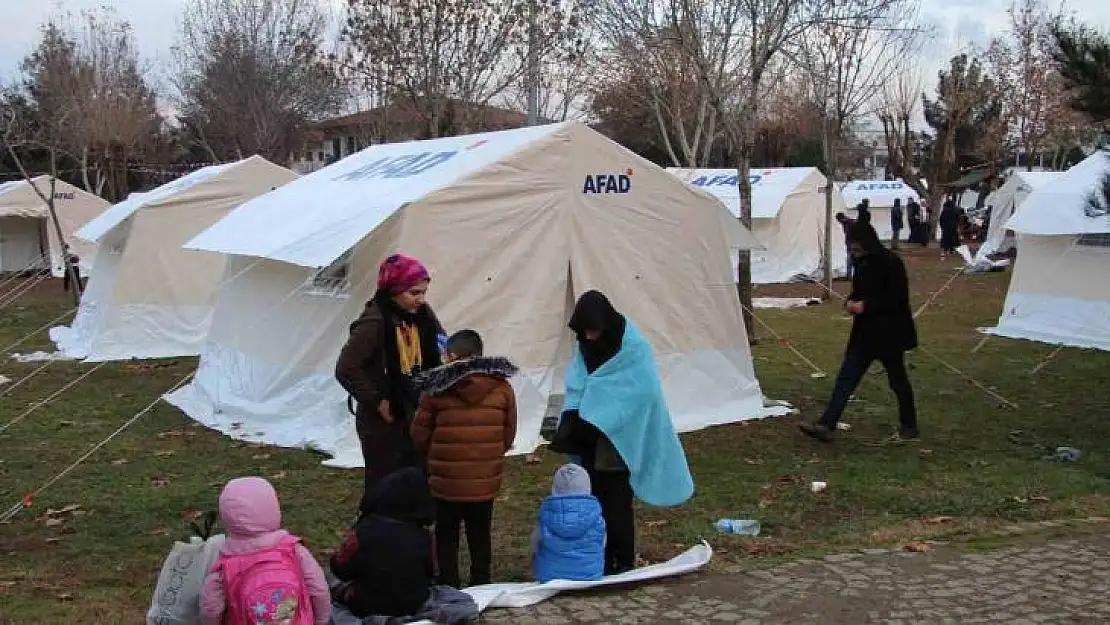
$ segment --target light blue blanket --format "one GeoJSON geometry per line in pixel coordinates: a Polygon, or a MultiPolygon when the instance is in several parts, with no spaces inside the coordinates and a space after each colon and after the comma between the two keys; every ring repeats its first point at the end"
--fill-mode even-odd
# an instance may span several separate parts
{"type": "Polygon", "coordinates": [[[608,437],[631,472],[631,484],[636,496],[646,504],[658,507],[672,507],[686,502],[693,494],[694,486],[684,453],[670,416],[650,345],[632,322],[628,320],[620,351],[591,374],[587,374],[580,350],[575,346],[573,357],[566,371],[564,410],[578,409],[581,418],[594,425],[608,437]]]}

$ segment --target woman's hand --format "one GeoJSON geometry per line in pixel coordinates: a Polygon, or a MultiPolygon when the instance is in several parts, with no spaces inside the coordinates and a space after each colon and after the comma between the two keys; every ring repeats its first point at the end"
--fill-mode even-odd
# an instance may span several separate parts
{"type": "Polygon", "coordinates": [[[865,309],[864,303],[861,301],[847,301],[846,307],[849,313],[853,314],[858,315],[863,313],[865,309]]]}
{"type": "Polygon", "coordinates": [[[394,418],[391,413],[390,400],[384,399],[380,401],[378,408],[379,413],[382,418],[387,424],[391,424],[394,422],[394,418]]]}

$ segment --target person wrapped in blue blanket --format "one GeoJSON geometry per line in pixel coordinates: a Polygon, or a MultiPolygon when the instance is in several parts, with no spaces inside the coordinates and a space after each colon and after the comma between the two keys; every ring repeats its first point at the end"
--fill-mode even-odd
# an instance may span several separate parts
{"type": "Polygon", "coordinates": [[[579,298],[568,325],[576,336],[576,347],[566,371],[564,407],[552,448],[565,454],[588,472],[593,495],[599,500],[606,528],[605,575],[616,575],[632,569],[636,562],[635,542],[634,497],[655,508],[679,506],[693,496],[694,486],[682,446],[672,422],[650,344],[631,320],[619,313],[601,291],[588,291],[579,298]]]}
{"type": "Polygon", "coordinates": [[[575,464],[565,464],[557,470],[553,479],[552,494],[541,503],[536,525],[530,538],[533,568],[536,579],[542,584],[557,579],[572,581],[595,581],[604,577],[606,529],[599,500],[591,494],[591,483],[589,475],[585,469],[575,464]]]}

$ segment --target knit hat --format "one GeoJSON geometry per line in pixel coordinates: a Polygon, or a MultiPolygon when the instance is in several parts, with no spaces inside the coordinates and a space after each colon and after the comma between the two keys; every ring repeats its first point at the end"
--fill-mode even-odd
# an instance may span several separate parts
{"type": "Polygon", "coordinates": [[[589,475],[584,468],[576,464],[569,463],[560,467],[555,474],[553,480],[552,495],[591,494],[592,487],[589,475]]]}
{"type": "Polygon", "coordinates": [[[427,269],[419,260],[403,254],[394,254],[386,259],[380,266],[377,282],[377,288],[395,294],[402,293],[422,282],[430,280],[430,275],[427,269]]]}

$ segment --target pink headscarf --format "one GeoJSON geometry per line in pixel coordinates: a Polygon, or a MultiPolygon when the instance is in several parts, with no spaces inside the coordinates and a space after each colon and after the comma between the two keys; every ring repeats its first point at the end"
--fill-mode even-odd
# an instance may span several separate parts
{"type": "Polygon", "coordinates": [[[427,269],[419,260],[403,254],[394,254],[385,260],[380,267],[377,282],[377,288],[395,294],[402,293],[422,282],[430,280],[430,275],[427,269]]]}

